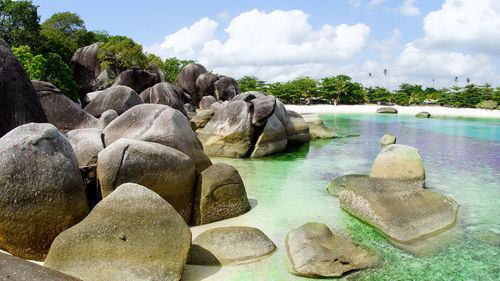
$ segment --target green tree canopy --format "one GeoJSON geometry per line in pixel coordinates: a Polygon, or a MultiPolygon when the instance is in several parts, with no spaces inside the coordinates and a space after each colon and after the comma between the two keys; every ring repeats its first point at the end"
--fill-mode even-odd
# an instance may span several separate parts
{"type": "Polygon", "coordinates": [[[80,18],[78,14],[74,13],[66,12],[62,12],[60,13],[55,13],[49,18],[41,24],[42,30],[55,30],[62,33],[66,36],[73,36],[76,32],[81,30],[85,30],[84,21],[80,18]]]}
{"type": "Polygon", "coordinates": [[[265,81],[261,80],[254,76],[245,76],[238,80],[237,80],[239,88],[241,93],[243,93],[247,91],[265,91],[266,85],[265,81]]]}
{"type": "Polygon", "coordinates": [[[17,47],[23,45],[28,45],[37,50],[40,43],[40,30],[39,17],[37,13],[37,6],[33,5],[31,1],[22,0],[18,1],[8,0],[0,0],[0,36],[12,47],[17,47]]]}
{"type": "Polygon", "coordinates": [[[174,81],[178,74],[182,69],[182,68],[191,63],[193,63],[196,61],[192,60],[181,60],[175,57],[171,57],[173,58],[166,58],[164,62],[162,67],[161,68],[165,75],[167,81],[172,83],[174,81]]]}
{"type": "Polygon", "coordinates": [[[131,39],[123,36],[113,36],[106,43],[99,46],[98,57],[101,62],[101,68],[107,70],[112,77],[116,77],[122,71],[135,67],[145,69],[148,67],[148,61],[146,56],[142,50],[142,46],[131,39]]]}

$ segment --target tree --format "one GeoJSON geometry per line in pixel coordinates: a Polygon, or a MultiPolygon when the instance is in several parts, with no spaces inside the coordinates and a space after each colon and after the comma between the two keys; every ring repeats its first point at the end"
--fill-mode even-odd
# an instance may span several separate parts
{"type": "Polygon", "coordinates": [[[23,46],[15,47],[11,47],[12,51],[19,61],[25,70],[31,80],[42,80],[46,72],[46,65],[47,61],[42,55],[38,55],[34,56],[31,52],[31,48],[25,45],[23,46]]]}
{"type": "Polygon", "coordinates": [[[29,45],[36,53],[41,42],[40,37],[40,30],[39,17],[37,13],[37,6],[33,5],[31,1],[22,0],[18,1],[8,0],[0,0],[0,36],[12,47],[18,47],[24,45],[29,45]]]}
{"type": "Polygon", "coordinates": [[[41,25],[42,30],[54,30],[60,32],[68,37],[72,37],[77,32],[81,30],[85,30],[84,21],[80,18],[78,14],[74,13],[66,12],[62,12],[54,14],[44,22],[41,25]]]}
{"type": "Polygon", "coordinates": [[[265,87],[266,87],[265,81],[259,80],[257,77],[253,76],[245,76],[238,80],[237,80],[240,91],[241,92],[243,93],[247,91],[265,91],[265,87]]]}
{"type": "Polygon", "coordinates": [[[143,53],[141,45],[136,43],[131,39],[123,36],[112,36],[109,41],[103,44],[98,47],[98,57],[101,62],[101,68],[106,69],[111,77],[117,77],[122,71],[136,67],[142,69],[146,69],[148,66],[148,61],[146,55],[143,53]]]}
{"type": "Polygon", "coordinates": [[[352,83],[351,80],[352,78],[346,75],[339,75],[337,76],[328,77],[322,79],[320,85],[322,86],[321,91],[324,96],[331,100],[335,103],[339,102],[352,104],[355,103],[361,103],[366,101],[366,93],[361,84],[357,83],[352,83]]]}

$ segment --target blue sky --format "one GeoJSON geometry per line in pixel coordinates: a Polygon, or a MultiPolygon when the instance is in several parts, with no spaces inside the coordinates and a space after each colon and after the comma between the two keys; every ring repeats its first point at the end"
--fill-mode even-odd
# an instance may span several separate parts
{"type": "Polygon", "coordinates": [[[194,59],[215,72],[239,78],[245,75],[254,75],[261,79],[269,81],[284,81],[300,76],[309,76],[317,78],[341,74],[350,75],[354,80],[370,86],[380,85],[394,89],[403,81],[438,87],[454,85],[454,77],[457,76],[462,86],[468,76],[473,83],[480,84],[487,82],[500,87],[500,0],[444,0],[440,1],[422,0],[390,0],[252,1],[118,1],[34,0],[43,21],[56,12],[69,11],[80,15],[89,30],[106,30],[112,35],[125,35],[143,45],[146,51],[157,54],[164,58],[175,56],[185,59],[194,59]],[[383,69],[389,69],[388,77],[383,76],[383,69]]]}

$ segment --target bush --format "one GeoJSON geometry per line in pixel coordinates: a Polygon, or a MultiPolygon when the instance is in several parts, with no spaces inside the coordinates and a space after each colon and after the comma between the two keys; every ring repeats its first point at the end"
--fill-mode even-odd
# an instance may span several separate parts
{"type": "Polygon", "coordinates": [[[498,102],[491,100],[484,100],[477,104],[478,109],[479,108],[484,109],[497,109],[498,107],[498,102]]]}

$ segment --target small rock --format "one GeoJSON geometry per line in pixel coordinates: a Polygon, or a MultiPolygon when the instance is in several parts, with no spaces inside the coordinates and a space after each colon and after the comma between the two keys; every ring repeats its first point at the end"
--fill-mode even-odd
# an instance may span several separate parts
{"type": "Polygon", "coordinates": [[[302,116],[306,122],[309,127],[309,132],[310,138],[311,140],[318,139],[324,139],[333,138],[337,137],[337,136],[331,128],[326,127],[321,119],[317,115],[313,114],[304,114],[302,116]]]}
{"type": "Polygon", "coordinates": [[[396,108],[390,107],[381,107],[376,110],[376,113],[389,114],[397,114],[398,112],[396,108]]]}
{"type": "Polygon", "coordinates": [[[396,142],[396,136],[392,134],[386,134],[380,139],[380,143],[381,147],[384,147],[391,144],[395,144],[396,142]]]}
{"type": "Polygon", "coordinates": [[[420,118],[430,118],[431,116],[432,115],[428,112],[420,112],[416,114],[415,117],[420,118]]]}
{"type": "Polygon", "coordinates": [[[258,260],[273,253],[277,247],[274,244],[263,232],[258,229],[250,227],[222,227],[207,230],[194,239],[189,253],[188,264],[205,265],[222,265],[246,263],[258,260]]]}
{"type": "Polygon", "coordinates": [[[316,222],[310,222],[290,231],[287,236],[285,241],[290,272],[296,275],[307,277],[317,278],[340,277],[345,273],[354,270],[372,267],[378,263],[378,259],[367,250],[345,238],[335,235],[326,225],[316,222]]]}

